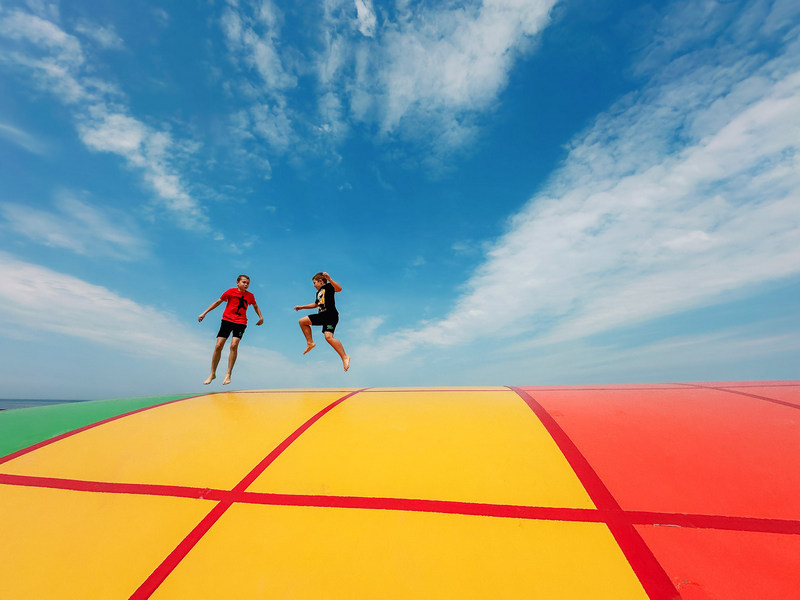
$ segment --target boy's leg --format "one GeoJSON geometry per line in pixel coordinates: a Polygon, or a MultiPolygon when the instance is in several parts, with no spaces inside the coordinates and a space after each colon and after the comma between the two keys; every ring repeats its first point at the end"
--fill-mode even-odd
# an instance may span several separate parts
{"type": "Polygon", "coordinates": [[[223,347],[227,338],[217,337],[215,347],[212,356],[211,371],[209,376],[203,383],[206,385],[211,383],[215,379],[216,375],[215,375],[218,364],[220,360],[223,347]]]}
{"type": "Polygon", "coordinates": [[[232,337],[229,350],[228,369],[226,375],[223,381],[223,385],[228,385],[231,381],[231,377],[234,365],[236,361],[238,354],[238,346],[242,338],[232,337]]]}
{"type": "Polygon", "coordinates": [[[304,316],[299,320],[299,324],[307,342],[307,346],[303,353],[305,354],[315,347],[315,343],[314,343],[312,338],[311,321],[308,316],[304,316]]]}
{"type": "Polygon", "coordinates": [[[342,359],[344,370],[348,371],[350,364],[350,358],[345,352],[342,344],[339,340],[334,337],[332,332],[325,332],[324,334],[327,342],[331,345],[340,357],[342,359]]]}

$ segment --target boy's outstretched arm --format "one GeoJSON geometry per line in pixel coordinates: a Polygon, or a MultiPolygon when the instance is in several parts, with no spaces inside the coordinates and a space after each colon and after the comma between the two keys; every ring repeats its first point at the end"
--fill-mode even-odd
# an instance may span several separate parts
{"type": "Polygon", "coordinates": [[[259,318],[259,321],[255,324],[261,326],[262,325],[264,321],[262,314],[256,302],[254,301],[252,305],[259,318]]]}
{"type": "Polygon", "coordinates": [[[307,309],[312,309],[317,308],[317,307],[316,303],[310,303],[312,304],[302,305],[296,305],[294,308],[295,312],[296,311],[307,309]]]}
{"type": "Polygon", "coordinates": [[[222,303],[222,299],[219,299],[213,303],[202,313],[198,316],[198,322],[202,322],[202,321],[207,314],[218,306],[222,303]]]}

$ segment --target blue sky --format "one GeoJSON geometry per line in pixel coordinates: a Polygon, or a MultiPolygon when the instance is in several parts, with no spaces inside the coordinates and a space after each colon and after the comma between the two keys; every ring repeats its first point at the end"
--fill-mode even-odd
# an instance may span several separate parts
{"type": "Polygon", "coordinates": [[[100,398],[219,390],[221,378],[204,388],[221,307],[200,324],[196,317],[245,272],[266,320],[261,328],[252,321],[243,339],[231,389],[383,386],[569,384],[800,378],[800,4],[791,0],[643,2],[500,0],[448,2],[352,0],[201,0],[180,3],[0,1],[0,337],[0,397],[100,398]],[[354,361],[348,374],[324,342],[307,355],[293,306],[313,301],[312,274],[325,269],[345,288],[336,298],[342,316],[337,335],[354,361]]]}

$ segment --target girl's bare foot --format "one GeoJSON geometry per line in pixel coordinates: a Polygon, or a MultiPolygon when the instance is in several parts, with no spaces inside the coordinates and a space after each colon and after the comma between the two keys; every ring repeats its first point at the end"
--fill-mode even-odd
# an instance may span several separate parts
{"type": "Polygon", "coordinates": [[[345,372],[349,370],[350,364],[350,359],[349,355],[347,355],[343,358],[343,362],[344,370],[345,372]]]}
{"type": "Polygon", "coordinates": [[[206,385],[210,384],[216,377],[213,373],[203,382],[205,386],[206,385]]]}
{"type": "Polygon", "coordinates": [[[230,384],[231,380],[231,376],[228,372],[225,377],[222,383],[224,385],[230,384]]]}
{"type": "Polygon", "coordinates": [[[308,352],[314,348],[316,344],[313,342],[308,342],[307,346],[303,353],[304,354],[308,353],[308,352]]]}

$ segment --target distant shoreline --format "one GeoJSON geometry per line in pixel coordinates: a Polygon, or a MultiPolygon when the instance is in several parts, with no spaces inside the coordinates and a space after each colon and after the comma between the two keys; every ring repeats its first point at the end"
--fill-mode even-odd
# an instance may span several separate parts
{"type": "Polygon", "coordinates": [[[46,406],[58,404],[80,402],[85,400],[44,399],[4,399],[0,398],[0,410],[46,406]]]}

